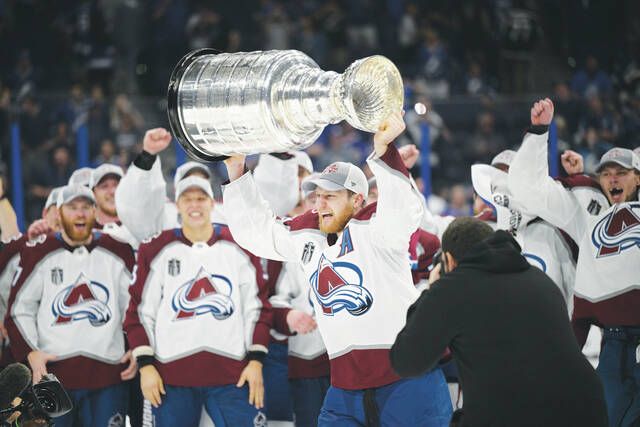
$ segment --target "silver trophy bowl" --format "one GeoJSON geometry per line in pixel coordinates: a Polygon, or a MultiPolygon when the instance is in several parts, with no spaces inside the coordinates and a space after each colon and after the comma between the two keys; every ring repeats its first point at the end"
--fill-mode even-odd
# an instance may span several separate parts
{"type": "Polygon", "coordinates": [[[372,56],[355,61],[343,74],[321,70],[313,60],[303,53],[296,50],[220,53],[212,49],[201,49],[186,55],[174,68],[168,90],[168,115],[173,134],[192,157],[207,161],[221,160],[232,154],[252,154],[305,149],[316,140],[326,125],[345,120],[358,129],[374,133],[387,116],[402,109],[404,92],[401,75],[393,63],[383,56],[372,56]]]}

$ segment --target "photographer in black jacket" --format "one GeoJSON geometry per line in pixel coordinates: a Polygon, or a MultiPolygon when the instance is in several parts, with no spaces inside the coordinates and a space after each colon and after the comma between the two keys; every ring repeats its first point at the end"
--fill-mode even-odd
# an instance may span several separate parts
{"type": "Polygon", "coordinates": [[[489,226],[474,218],[458,218],[449,225],[442,238],[443,262],[432,273],[436,280],[409,309],[405,328],[398,335],[390,354],[392,365],[398,374],[405,377],[419,375],[435,366],[446,347],[450,349],[459,371],[464,400],[462,426],[600,427],[608,425],[602,386],[593,369],[581,353],[571,328],[564,299],[557,287],[542,271],[529,265],[516,241],[505,231],[494,232],[489,226]],[[438,279],[441,267],[445,273],[438,279]]]}

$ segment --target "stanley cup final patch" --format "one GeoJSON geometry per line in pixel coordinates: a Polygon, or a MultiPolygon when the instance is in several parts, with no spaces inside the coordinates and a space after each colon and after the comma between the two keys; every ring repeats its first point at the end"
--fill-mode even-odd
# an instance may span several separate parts
{"type": "Polygon", "coordinates": [[[173,258],[168,261],[168,274],[173,277],[177,276],[180,274],[181,268],[181,263],[179,259],[173,258]]]}
{"type": "Polygon", "coordinates": [[[60,285],[63,281],[63,270],[59,267],[55,267],[51,269],[51,282],[55,285],[60,285]]]}
{"type": "Polygon", "coordinates": [[[313,254],[315,250],[315,245],[313,242],[309,242],[305,244],[302,255],[301,260],[303,264],[308,264],[311,260],[313,256],[313,254]]]}

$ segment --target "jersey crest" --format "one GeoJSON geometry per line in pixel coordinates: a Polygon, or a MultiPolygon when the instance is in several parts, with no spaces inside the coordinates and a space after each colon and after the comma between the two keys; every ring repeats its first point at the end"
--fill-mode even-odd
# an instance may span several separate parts
{"type": "Polygon", "coordinates": [[[77,321],[88,320],[92,326],[96,327],[105,325],[112,318],[112,314],[108,304],[110,297],[110,293],[106,286],[95,281],[90,281],[82,272],[73,284],[63,289],[55,296],[52,306],[52,312],[55,318],[54,325],[68,324],[77,321]]]}
{"type": "Polygon", "coordinates": [[[640,247],[640,202],[626,204],[620,207],[615,207],[596,224],[592,232],[592,242],[597,250],[597,258],[616,255],[623,251],[636,246],[640,247]]]}
{"type": "Polygon", "coordinates": [[[343,310],[347,310],[351,315],[358,316],[367,312],[373,304],[373,298],[371,294],[362,284],[363,278],[362,272],[356,265],[346,262],[331,262],[323,254],[319,261],[318,268],[311,278],[311,287],[320,306],[323,314],[331,316],[343,310]]]}
{"type": "Polygon", "coordinates": [[[233,313],[235,309],[231,296],[233,287],[231,281],[225,276],[208,273],[205,269],[201,267],[195,278],[187,282],[178,288],[172,299],[172,306],[176,314],[175,320],[183,320],[210,313],[216,320],[223,320],[229,318],[233,313]]]}

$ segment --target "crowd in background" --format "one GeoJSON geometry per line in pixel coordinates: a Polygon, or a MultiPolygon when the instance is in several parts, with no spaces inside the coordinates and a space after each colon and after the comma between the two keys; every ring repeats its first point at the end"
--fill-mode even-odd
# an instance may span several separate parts
{"type": "MultiPolygon", "coordinates": [[[[253,0],[217,1],[162,0],[113,0],[79,1],[5,0],[0,3],[0,163],[3,175],[8,175],[10,165],[10,123],[19,122],[20,129],[27,221],[37,218],[51,188],[65,184],[76,165],[76,131],[85,124],[88,130],[91,167],[108,161],[126,167],[141,148],[142,135],[147,128],[166,125],[164,95],[172,68],[187,51],[208,46],[229,52],[274,49],[298,49],[310,55],[323,69],[341,72],[354,60],[372,54],[384,54],[397,64],[405,80],[408,130],[404,137],[406,142],[421,143],[421,121],[430,125],[432,180],[433,192],[447,199],[447,212],[465,214],[470,211],[469,165],[489,161],[497,152],[516,146],[528,121],[526,110],[535,93],[551,93],[556,106],[556,124],[560,150],[573,149],[583,155],[589,173],[603,153],[613,146],[640,147],[640,4],[633,1],[614,2],[485,0],[428,1],[424,0],[253,0]],[[412,109],[417,101],[427,105],[427,115],[417,115],[412,109]]],[[[371,147],[370,136],[344,123],[327,127],[319,141],[307,149],[317,170],[338,159],[362,164],[371,147]]],[[[168,177],[173,171],[175,159],[164,162],[168,177]]],[[[218,164],[213,173],[224,175],[218,164]]],[[[419,179],[419,165],[413,171],[419,179]]]]}

